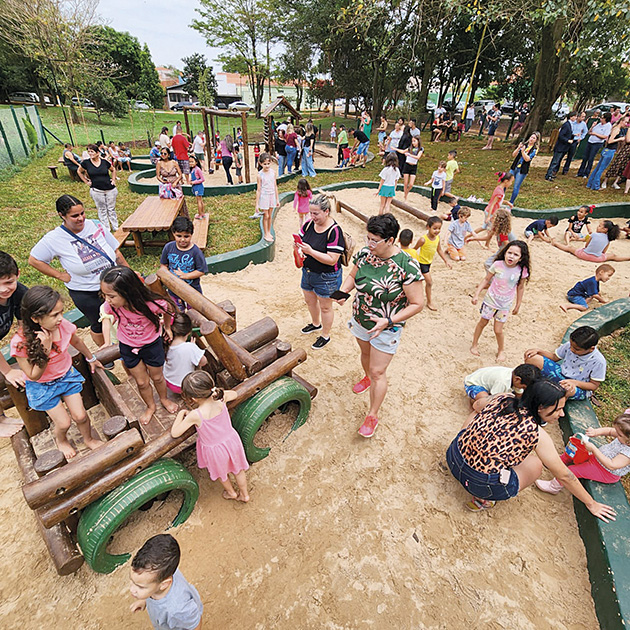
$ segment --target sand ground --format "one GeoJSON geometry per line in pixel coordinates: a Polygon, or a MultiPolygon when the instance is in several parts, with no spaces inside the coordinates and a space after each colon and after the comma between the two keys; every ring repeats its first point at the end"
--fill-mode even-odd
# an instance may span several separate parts
{"type": "MultiPolygon", "coordinates": [[[[531,489],[485,513],[473,514],[463,508],[467,495],[452,477],[441,472],[438,465],[469,410],[462,383],[465,374],[494,362],[496,342],[488,330],[481,340],[481,357],[473,357],[468,350],[478,311],[468,297],[484,274],[482,263],[488,253],[477,244],[469,247],[469,260],[449,271],[439,259],[433,265],[437,312],[424,311],[409,322],[388,374],[390,385],[376,435],[367,441],[356,434],[367,410],[367,398],[352,394],[351,385],[362,376],[356,344],[346,327],[351,305],[337,307],[332,342],[320,352],[309,349],[314,337],[299,334],[309,317],[299,289],[300,273],[292,263],[291,234],[297,227],[297,215],[286,205],[277,218],[278,252],[273,262],[203,279],[204,292],[213,300],[232,299],[240,328],[269,314],[279,323],[280,337],[308,350],[308,359],[297,372],[320,388],[308,422],[285,441],[278,440],[267,459],[252,466],[248,474],[252,499],[248,506],[222,500],[220,488],[189,459],[191,471],[200,484],[201,496],[190,519],[174,533],[183,547],[182,572],[197,586],[205,603],[204,628],[292,629],[511,630],[592,630],[598,627],[590,594],[585,555],[568,493],[552,497],[531,489]]],[[[2,525],[0,618],[4,629],[45,630],[68,626],[86,630],[149,627],[146,614],[129,615],[128,564],[109,575],[97,575],[84,565],[75,576],[57,577],[20,491],[20,477],[8,440],[0,443],[4,483],[0,493],[0,521],[2,525]]],[[[558,306],[573,283],[594,273],[595,266],[539,242],[532,244],[532,275],[519,316],[511,316],[506,327],[508,365],[518,365],[525,349],[534,345],[553,350],[576,314],[564,314],[558,306]]],[[[161,531],[176,510],[175,498],[135,518],[112,542],[115,551],[136,550],[146,538],[161,531]]],[[[377,211],[378,201],[369,189],[341,191],[339,196],[369,215],[377,211]]],[[[611,300],[628,294],[630,263],[616,263],[617,273],[603,290],[611,300]]],[[[361,243],[365,232],[360,222],[344,212],[337,219],[361,243]]],[[[402,226],[411,228],[417,237],[425,224],[395,209],[402,226]]],[[[630,242],[621,239],[610,247],[617,253],[630,253],[630,242]]],[[[428,200],[412,193],[408,201],[428,211],[428,200]]],[[[560,430],[550,425],[547,430],[561,449],[560,430]]],[[[514,219],[515,232],[521,233],[528,220],[514,219]]],[[[481,224],[481,212],[473,211],[472,226],[481,224]]]]}

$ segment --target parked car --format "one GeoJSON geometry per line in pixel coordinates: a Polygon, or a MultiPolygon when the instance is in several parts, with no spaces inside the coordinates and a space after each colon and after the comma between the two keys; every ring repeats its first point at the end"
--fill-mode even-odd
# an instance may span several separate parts
{"type": "Polygon", "coordinates": [[[229,104],[229,109],[234,112],[241,111],[253,112],[255,108],[242,101],[237,101],[229,104]]]}
{"type": "Polygon", "coordinates": [[[613,107],[620,107],[622,112],[624,112],[630,107],[630,103],[620,102],[606,102],[595,106],[589,109],[585,110],[587,115],[590,116],[597,110],[599,110],[603,113],[611,111],[613,107]]]}
{"type": "Polygon", "coordinates": [[[137,110],[149,110],[150,106],[143,101],[141,100],[136,100],[136,101],[132,103],[132,107],[137,110]]]}
{"type": "Polygon", "coordinates": [[[518,110],[518,108],[520,104],[518,103],[515,104],[513,101],[506,101],[501,104],[501,108],[502,112],[508,114],[512,114],[515,110],[515,106],[518,110]]]}
{"type": "MultiPolygon", "coordinates": [[[[85,107],[94,107],[94,103],[90,100],[84,97],[81,101],[82,106],[85,107]]],[[[77,106],[78,106],[80,101],[79,100],[75,95],[71,100],[72,101],[72,105],[77,106]]]]}
{"type": "Polygon", "coordinates": [[[216,109],[221,110],[227,110],[228,108],[228,107],[225,103],[221,102],[218,102],[216,105],[216,109]]]}
{"type": "Polygon", "coordinates": [[[552,111],[557,120],[563,120],[567,117],[570,112],[569,106],[561,102],[556,102],[552,107],[552,111]]]}
{"type": "Polygon", "coordinates": [[[172,111],[181,111],[185,106],[188,107],[193,107],[194,103],[191,101],[180,101],[182,102],[175,103],[171,108],[172,111]]]}
{"type": "Polygon", "coordinates": [[[489,111],[494,105],[496,101],[488,99],[483,99],[473,103],[475,111],[475,117],[479,116],[482,111],[485,113],[489,111]]]}
{"type": "Polygon", "coordinates": [[[32,92],[17,92],[9,95],[9,102],[26,103],[39,103],[39,98],[37,94],[32,92]]]}
{"type": "Polygon", "coordinates": [[[447,99],[443,102],[443,106],[447,111],[451,112],[455,111],[455,113],[462,113],[464,108],[464,102],[460,100],[454,108],[451,99],[447,99]]]}

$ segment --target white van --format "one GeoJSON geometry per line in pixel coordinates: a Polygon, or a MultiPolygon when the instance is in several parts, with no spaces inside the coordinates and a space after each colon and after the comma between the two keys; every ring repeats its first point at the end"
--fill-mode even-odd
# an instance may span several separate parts
{"type": "Polygon", "coordinates": [[[39,98],[36,93],[28,92],[17,92],[9,95],[9,102],[28,103],[39,103],[39,98]]]}

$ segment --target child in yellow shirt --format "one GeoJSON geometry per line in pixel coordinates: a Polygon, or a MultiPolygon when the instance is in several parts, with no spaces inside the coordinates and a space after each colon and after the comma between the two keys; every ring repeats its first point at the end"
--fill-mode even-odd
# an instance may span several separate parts
{"type": "Polygon", "coordinates": [[[400,246],[402,251],[406,253],[414,259],[419,262],[419,255],[417,250],[411,247],[411,243],[413,239],[413,233],[410,229],[405,229],[400,232],[399,236],[399,240],[400,246]]]}
{"type": "MultiPolygon", "coordinates": [[[[427,302],[427,308],[434,311],[437,310],[432,301],[432,285],[433,283],[430,268],[436,252],[442,259],[448,268],[453,269],[442,248],[439,235],[443,222],[441,218],[437,216],[433,216],[428,219],[427,224],[427,233],[419,238],[415,246],[414,250],[419,256],[415,259],[418,261],[425,280],[425,287],[427,302]]],[[[401,244],[402,242],[402,231],[401,233],[401,244]]]]}

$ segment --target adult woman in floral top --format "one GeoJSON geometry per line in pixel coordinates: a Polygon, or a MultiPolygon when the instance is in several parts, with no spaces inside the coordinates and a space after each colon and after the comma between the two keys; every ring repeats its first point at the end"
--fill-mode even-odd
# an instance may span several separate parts
{"type": "Polygon", "coordinates": [[[519,400],[511,394],[496,395],[479,414],[472,415],[447,450],[446,459],[452,474],[473,497],[465,506],[474,512],[493,507],[496,502],[514,497],[523,489],[531,485],[541,475],[543,464],[578,499],[583,502],[591,513],[604,521],[615,520],[615,511],[609,506],[596,502],[560,458],[549,434],[540,427],[550,422],[554,422],[564,415],[566,392],[560,385],[547,379],[540,379],[527,387],[519,400]]]}
{"type": "Polygon", "coordinates": [[[369,218],[367,225],[367,247],[362,248],[353,258],[353,268],[342,284],[341,291],[349,292],[355,287],[357,291],[353,304],[353,316],[348,325],[352,333],[357,339],[361,352],[361,362],[365,375],[352,389],[357,394],[370,389],[370,406],[368,414],[358,433],[364,437],[372,437],[379,422],[377,415],[387,390],[386,371],[398,347],[403,326],[406,320],[420,312],[424,305],[423,277],[418,263],[395,245],[400,225],[391,213],[369,218]]]}

